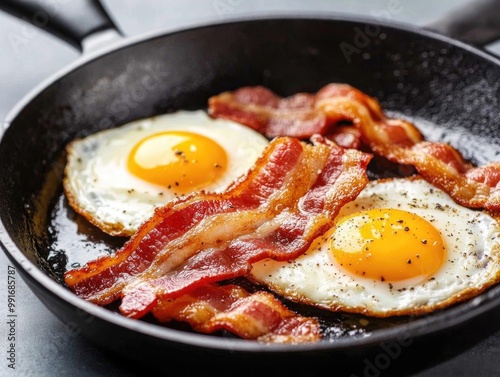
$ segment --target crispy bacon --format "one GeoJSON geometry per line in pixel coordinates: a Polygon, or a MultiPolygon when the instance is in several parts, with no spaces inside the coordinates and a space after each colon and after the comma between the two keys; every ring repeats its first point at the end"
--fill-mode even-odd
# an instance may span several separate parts
{"type": "Polygon", "coordinates": [[[219,281],[224,278],[238,276],[248,269],[248,263],[256,258],[272,255],[281,260],[299,255],[310,238],[326,228],[340,207],[357,196],[367,183],[365,170],[371,156],[355,150],[345,150],[320,138],[315,138],[314,146],[292,138],[275,138],[250,172],[222,194],[197,193],[159,209],[115,255],[98,259],[81,268],[68,271],[65,275],[66,284],[79,296],[97,304],[104,305],[120,297],[125,287],[128,294],[122,302],[121,310],[128,316],[137,318],[148,312],[154,305],[158,296],[164,297],[161,286],[155,285],[167,274],[170,279],[175,268],[191,266],[190,279],[185,278],[186,274],[179,274],[174,295],[179,296],[188,290],[211,281],[219,281]],[[237,249],[241,256],[234,266],[238,270],[231,270],[228,265],[214,265],[214,259],[222,255],[221,251],[228,249],[237,249]],[[263,237],[269,241],[262,250],[255,250],[257,240],[247,235],[263,237]],[[207,264],[198,266],[197,254],[203,250],[207,251],[207,264]],[[286,240],[291,244],[286,248],[273,250],[272,242],[286,240]],[[246,257],[241,247],[237,247],[238,240],[245,240],[251,252],[246,257]],[[290,221],[295,216],[300,221],[296,224],[290,221]],[[298,243],[302,248],[291,249],[298,243]]]}
{"type": "MultiPolygon", "coordinates": [[[[209,114],[214,117],[230,119],[245,125],[256,130],[270,138],[278,136],[287,136],[308,139],[314,134],[319,134],[327,136],[337,144],[345,148],[360,148],[361,133],[353,127],[331,127],[332,121],[323,114],[315,109],[316,102],[331,91],[325,89],[316,95],[307,93],[299,93],[289,97],[281,98],[266,88],[261,86],[255,87],[244,87],[231,92],[225,92],[209,98],[209,114]]],[[[350,95],[341,90],[340,94],[350,95]]],[[[335,87],[338,92],[343,88],[335,87]]],[[[361,95],[356,99],[364,99],[361,95]]],[[[376,106],[376,102],[372,105],[376,106]]]]}
{"type": "MultiPolygon", "coordinates": [[[[339,96],[330,96],[317,102],[316,108],[329,118],[336,119],[342,117],[349,119],[360,130],[363,142],[369,146],[374,152],[396,163],[408,165],[413,165],[416,169],[426,180],[445,191],[459,204],[472,208],[484,208],[495,211],[500,210],[500,188],[498,184],[500,176],[500,163],[492,163],[479,167],[475,167],[470,163],[464,160],[462,156],[456,149],[445,143],[426,141],[418,129],[412,123],[399,119],[388,119],[380,109],[375,113],[376,107],[370,106],[365,102],[339,96]]],[[[350,88],[351,92],[361,93],[356,89],[350,88]]],[[[375,101],[372,97],[369,101],[375,101]]]]}
{"type": "Polygon", "coordinates": [[[183,295],[175,299],[160,299],[152,311],[155,318],[162,322],[178,321],[187,322],[193,330],[202,333],[213,333],[220,330],[225,330],[244,339],[255,339],[260,342],[267,343],[306,343],[315,342],[321,339],[320,325],[315,318],[307,318],[296,314],[290,310],[271,294],[267,292],[250,293],[238,285],[230,284],[221,286],[210,284],[195,289],[188,294],[183,295]]]}
{"type": "MultiPolygon", "coordinates": [[[[213,245],[237,234],[251,231],[258,226],[263,212],[267,207],[271,206],[279,199],[279,195],[285,195],[291,189],[285,185],[290,169],[296,168],[303,151],[301,143],[292,139],[279,139],[272,143],[256,163],[255,168],[250,171],[245,179],[230,187],[222,194],[197,193],[179,200],[156,211],[153,217],[143,224],[135,235],[119,250],[113,255],[100,258],[80,268],[68,271],[65,275],[65,282],[78,296],[100,305],[108,304],[118,298],[122,289],[132,277],[148,269],[156,259],[162,259],[161,254],[171,253],[165,250],[167,243],[171,250],[180,249],[187,253],[193,253],[199,248],[213,245]],[[226,222],[232,222],[232,227],[229,232],[223,227],[226,222]]],[[[172,264],[180,263],[171,257],[172,264]]]]}
{"type": "Polygon", "coordinates": [[[492,163],[476,168],[462,158],[459,152],[448,144],[426,141],[421,133],[412,123],[399,119],[391,119],[386,116],[377,100],[346,84],[328,84],[314,94],[300,93],[283,99],[263,87],[245,87],[232,92],[225,92],[209,98],[209,112],[212,116],[231,119],[258,130],[267,135],[290,135],[302,138],[309,138],[314,132],[327,136],[341,145],[357,148],[360,140],[374,152],[396,163],[413,166],[428,181],[447,192],[455,201],[462,205],[473,208],[485,208],[491,210],[500,210],[500,163],[492,163]],[[347,132],[348,127],[337,127],[338,124],[346,121],[351,122],[359,133],[357,139],[355,132],[347,132]],[[288,103],[296,104],[288,109],[288,103]],[[265,100],[259,99],[261,95],[265,100]]]}
{"type": "MultiPolygon", "coordinates": [[[[250,232],[237,234],[233,232],[224,241],[216,245],[201,245],[196,253],[186,255],[183,262],[176,265],[168,264],[168,258],[155,264],[154,270],[149,269],[132,280],[122,291],[122,301],[119,309],[126,317],[139,318],[151,310],[158,299],[175,298],[205,284],[245,275],[250,271],[252,263],[265,258],[271,258],[282,261],[295,258],[306,251],[313,239],[320,235],[333,225],[333,219],[343,205],[355,198],[367,183],[366,168],[371,156],[355,150],[345,150],[318,136],[313,138],[314,145],[302,144],[304,151],[301,160],[290,172],[291,178],[278,194],[279,200],[269,206],[257,226],[250,232]]],[[[173,256],[177,258],[185,253],[178,250],[173,253],[169,244],[166,256],[173,256]]]]}
{"type": "Polygon", "coordinates": [[[225,92],[209,98],[209,114],[214,117],[231,119],[254,129],[270,138],[278,136],[288,136],[300,138],[308,138],[314,134],[325,134],[328,128],[325,115],[314,110],[314,94],[300,93],[288,98],[281,98],[266,88],[258,86],[256,87],[245,87],[232,92],[225,92]]]}

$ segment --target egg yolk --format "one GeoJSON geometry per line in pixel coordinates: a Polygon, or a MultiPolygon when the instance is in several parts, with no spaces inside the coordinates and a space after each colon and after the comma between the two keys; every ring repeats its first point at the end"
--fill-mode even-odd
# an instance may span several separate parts
{"type": "Polygon", "coordinates": [[[214,182],[223,174],[227,167],[228,158],[226,152],[219,144],[207,137],[189,132],[176,131],[172,132],[162,132],[147,137],[139,141],[132,149],[128,157],[128,169],[134,175],[148,182],[166,187],[180,193],[188,193],[214,182]]]}
{"type": "Polygon", "coordinates": [[[429,277],[439,269],[446,257],[446,247],[439,231],[428,221],[414,214],[405,211],[394,209],[373,209],[354,213],[341,219],[334,230],[330,242],[331,250],[336,261],[345,269],[353,274],[364,277],[383,281],[396,282],[419,277],[424,278],[429,277]]]}

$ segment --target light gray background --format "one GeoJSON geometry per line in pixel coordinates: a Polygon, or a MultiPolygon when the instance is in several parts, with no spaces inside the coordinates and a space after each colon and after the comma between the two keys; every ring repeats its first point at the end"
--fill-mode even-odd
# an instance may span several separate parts
{"type": "MultiPolygon", "coordinates": [[[[6,303],[7,267],[9,262],[4,254],[0,252],[0,376],[135,376],[135,372],[124,364],[107,355],[71,332],[39,302],[17,275],[17,360],[15,373],[6,367],[6,303]]],[[[119,0],[102,0],[113,19],[127,36],[133,36],[174,27],[187,27],[201,21],[217,21],[229,16],[278,13],[325,12],[339,12],[378,18],[379,12],[387,9],[391,0],[369,0],[363,1],[335,0],[290,0],[276,1],[254,0],[193,0],[189,1],[119,0]],[[221,11],[221,3],[226,6],[221,11]]],[[[27,92],[52,74],[79,58],[79,52],[50,35],[8,15],[0,14],[0,121],[4,119],[9,111],[27,92]],[[14,43],[20,35],[24,38],[22,43],[14,43]]],[[[473,374],[477,376],[489,376],[500,362],[494,363],[500,353],[500,333],[493,333],[468,350],[456,353],[449,351],[449,355],[438,363],[423,362],[417,373],[406,375],[419,376],[465,376],[473,374]]],[[[400,0],[400,12],[391,16],[393,21],[423,26],[467,0],[449,0],[436,2],[400,0]]],[[[487,47],[500,54],[500,44],[487,47]]],[[[362,371],[362,366],[353,366],[352,374],[362,371]]],[[[335,375],[335,365],[327,373],[335,375]]],[[[404,368],[399,368],[398,375],[404,375],[404,368]]],[[[390,368],[380,375],[391,374],[390,368]]],[[[167,365],[164,374],[171,374],[167,365]]]]}

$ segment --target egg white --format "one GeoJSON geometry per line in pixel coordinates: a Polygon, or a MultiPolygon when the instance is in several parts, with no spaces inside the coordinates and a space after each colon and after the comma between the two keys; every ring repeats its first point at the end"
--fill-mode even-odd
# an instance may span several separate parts
{"type": "Polygon", "coordinates": [[[357,199],[343,207],[336,220],[361,209],[382,208],[395,208],[417,214],[433,224],[440,232],[447,247],[446,260],[437,272],[424,281],[417,282],[413,281],[391,282],[371,279],[355,275],[342,268],[334,259],[329,249],[328,239],[334,228],[315,240],[305,254],[292,261],[278,262],[268,259],[253,264],[249,278],[257,283],[264,284],[277,293],[292,300],[331,310],[365,314],[378,317],[401,315],[423,314],[475,296],[488,287],[500,281],[500,229],[496,219],[484,212],[465,208],[457,204],[445,193],[422,179],[404,178],[370,182],[357,199]]]}
{"type": "Polygon", "coordinates": [[[112,235],[129,236],[135,232],[142,223],[152,215],[156,207],[164,205],[177,197],[177,194],[165,187],[147,182],[131,174],[127,167],[127,158],[134,145],[147,136],[166,131],[187,131],[208,137],[218,143],[228,155],[228,166],[222,177],[202,189],[208,192],[220,192],[226,189],[232,182],[245,173],[255,162],[269,142],[263,135],[249,128],[229,120],[211,118],[202,110],[197,111],[180,111],[140,120],[115,128],[102,131],[72,142],[67,146],[67,163],[65,169],[64,188],[70,204],[73,208],[102,230],[112,235]]]}

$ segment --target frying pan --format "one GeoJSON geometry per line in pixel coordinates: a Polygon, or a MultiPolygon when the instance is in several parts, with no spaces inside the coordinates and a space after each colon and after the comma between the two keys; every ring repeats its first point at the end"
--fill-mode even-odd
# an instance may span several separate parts
{"type": "Polygon", "coordinates": [[[255,357],[269,361],[287,360],[287,365],[310,359],[340,362],[351,357],[362,358],[380,350],[379,345],[443,338],[456,328],[481,319],[500,305],[500,286],[494,287],[472,300],[424,317],[409,318],[377,328],[362,336],[344,336],[317,344],[295,345],[265,345],[224,335],[218,336],[195,334],[185,329],[169,328],[152,323],[125,318],[108,309],[95,306],[78,298],[62,285],[61,274],[68,259],[61,250],[61,233],[74,231],[68,247],[85,250],[100,246],[117,247],[115,241],[95,233],[65,205],[61,187],[65,145],[73,139],[137,119],[182,109],[204,109],[211,95],[247,85],[264,85],[281,95],[290,95],[300,91],[313,92],[329,82],[346,82],[377,98],[388,113],[415,121],[430,137],[448,142],[474,163],[481,164],[495,159],[500,152],[500,142],[498,110],[500,95],[500,60],[473,44],[484,45],[500,36],[498,3],[484,1],[454,15],[449,21],[432,25],[438,32],[392,23],[335,14],[261,17],[237,19],[135,38],[119,39],[120,32],[97,0],[69,1],[54,11],[43,1],[8,0],[0,2],[0,8],[46,29],[86,53],[78,61],[59,72],[29,94],[10,112],[0,145],[0,238],[3,249],[31,290],[60,319],[76,332],[105,349],[147,365],[192,354],[198,361],[203,355],[220,356],[239,362],[255,357]],[[111,47],[98,47],[103,40],[117,40],[111,47]],[[442,33],[465,38],[469,44],[446,36],[442,33]],[[482,22],[470,23],[470,17],[482,17],[482,22]],[[70,230],[69,224],[76,225],[76,230],[70,230]]]}

